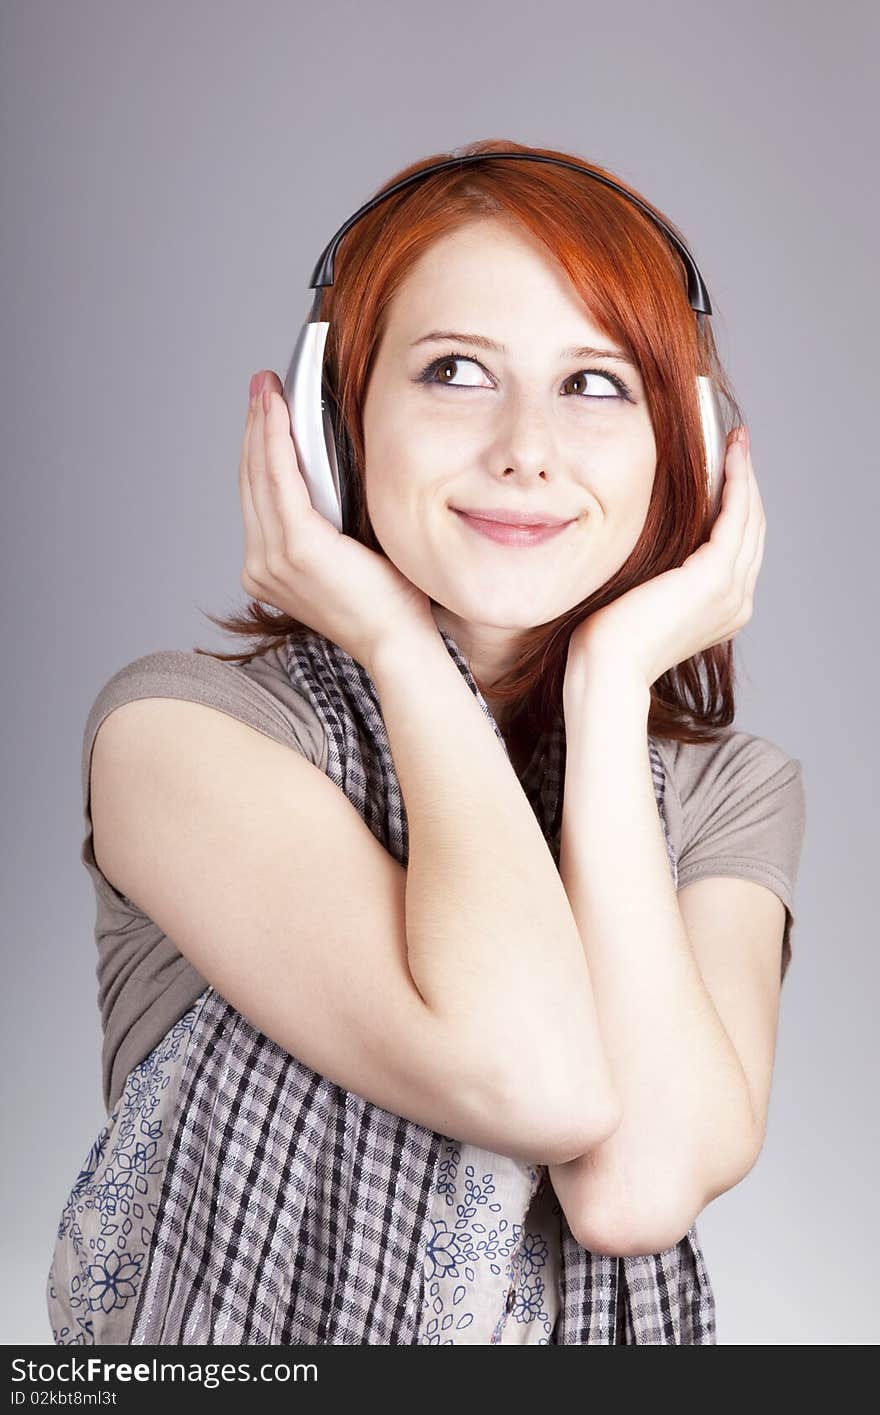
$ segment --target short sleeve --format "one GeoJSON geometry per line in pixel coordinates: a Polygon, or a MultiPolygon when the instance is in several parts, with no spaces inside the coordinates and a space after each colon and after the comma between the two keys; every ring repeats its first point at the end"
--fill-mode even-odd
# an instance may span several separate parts
{"type": "Polygon", "coordinates": [[[275,649],[240,666],[193,651],[160,650],[127,663],[102,685],[88,712],[82,743],[83,836],[79,855],[92,880],[97,904],[95,934],[98,956],[96,971],[103,1032],[102,1070],[104,1098],[108,1112],[121,1093],[128,1072],[145,1057],[209,984],[149,917],[106,878],[95,859],[90,802],[90,778],[93,747],[100,724],[119,705],[138,698],[167,697],[200,702],[224,712],[297,751],[325,771],[327,754],[326,735],[311,705],[289,680],[282,650],[275,649]]]}
{"type": "Polygon", "coordinates": [[[101,688],[89,710],[83,736],[81,763],[85,836],[80,856],[94,878],[96,872],[107,887],[111,898],[135,908],[102,875],[93,856],[90,809],[90,773],[92,752],[98,729],[109,713],[126,701],[149,697],[167,697],[200,702],[222,711],[299,752],[322,769],[326,767],[327,739],[311,705],[287,678],[280,649],[240,666],[193,651],[161,650],[133,660],[115,673],[101,688]]]}
{"type": "Polygon", "coordinates": [[[806,814],[802,763],[769,739],[734,730],[712,744],[672,744],[671,765],[678,816],[678,888],[709,876],[726,875],[753,880],[776,892],[786,910],[781,972],[784,979],[791,957],[796,885],[805,830],[806,814]]]}

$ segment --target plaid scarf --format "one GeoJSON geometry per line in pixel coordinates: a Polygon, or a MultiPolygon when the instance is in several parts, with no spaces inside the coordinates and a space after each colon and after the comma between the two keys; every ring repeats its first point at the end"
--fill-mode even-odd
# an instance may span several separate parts
{"type": "MultiPolygon", "coordinates": [[[[202,995],[180,1078],[147,1271],[134,1316],[130,1344],[419,1344],[424,1255],[430,1230],[430,1199],[443,1137],[332,1083],[259,1032],[211,987],[202,995]]],[[[655,1255],[623,1258],[594,1254],[577,1242],[561,1213],[560,1309],[552,1342],[559,1344],[715,1344],[714,1300],[695,1226],[677,1244],[655,1255]]],[[[406,814],[375,687],[366,669],[331,641],[311,631],[287,641],[290,681],[308,698],[327,732],[327,774],[355,805],[376,837],[404,867],[409,856],[406,814]]],[[[521,781],[558,868],[564,773],[564,723],[560,713],[521,781]]],[[[674,882],[678,872],[663,805],[665,774],[655,743],[648,737],[652,774],[674,882]]],[[[504,739],[453,637],[440,631],[450,655],[507,749],[504,739]]]]}

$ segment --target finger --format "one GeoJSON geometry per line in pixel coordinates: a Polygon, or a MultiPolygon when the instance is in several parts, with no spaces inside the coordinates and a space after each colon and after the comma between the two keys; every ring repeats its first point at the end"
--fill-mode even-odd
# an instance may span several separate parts
{"type": "Polygon", "coordinates": [[[735,438],[727,449],[724,466],[725,479],[720,510],[709,537],[709,542],[720,555],[722,562],[733,569],[742,546],[750,505],[750,499],[747,462],[743,445],[735,438]]]}
{"type": "Polygon", "coordinates": [[[262,399],[258,401],[258,431],[252,462],[255,472],[251,482],[255,504],[262,527],[267,556],[274,564],[292,560],[303,523],[309,512],[310,504],[306,488],[297,466],[291,435],[289,413],[283,396],[268,382],[263,392],[268,406],[264,411],[262,399]]]}
{"type": "Polygon", "coordinates": [[[749,487],[750,504],[749,515],[743,541],[743,547],[737,563],[737,575],[742,577],[742,584],[746,583],[759,549],[762,527],[765,521],[763,504],[755,473],[750,451],[746,452],[746,464],[749,487]]]}
{"type": "Polygon", "coordinates": [[[256,398],[251,397],[245,428],[239,465],[239,490],[245,537],[244,554],[244,565],[257,566],[264,562],[264,548],[262,530],[252,496],[249,471],[250,451],[253,440],[256,421],[256,398]]]}
{"type": "Polygon", "coordinates": [[[274,385],[268,385],[269,408],[265,424],[267,471],[277,482],[278,496],[289,521],[295,526],[301,525],[303,516],[311,509],[311,501],[297,459],[292,433],[289,408],[284,398],[280,380],[276,379],[274,385]]]}
{"type": "Polygon", "coordinates": [[[766,531],[766,521],[762,519],[758,535],[756,551],[746,575],[744,595],[745,600],[751,603],[754,597],[755,584],[762,564],[766,531]]]}
{"type": "Polygon", "coordinates": [[[266,416],[264,408],[262,391],[258,391],[255,401],[253,420],[248,445],[247,472],[251,498],[258,524],[262,564],[274,563],[279,552],[280,536],[272,489],[267,483],[267,460],[265,430],[266,416]]]}
{"type": "Polygon", "coordinates": [[[274,386],[268,391],[269,405],[265,426],[267,469],[271,479],[280,518],[285,549],[292,553],[301,538],[302,527],[313,514],[311,500],[299,467],[293,441],[289,409],[279,380],[277,390],[274,386]]]}
{"type": "Polygon", "coordinates": [[[764,506],[759,484],[755,472],[750,450],[748,457],[748,464],[754,485],[753,490],[756,500],[759,519],[762,523],[766,520],[764,506]]]}
{"type": "Polygon", "coordinates": [[[734,585],[742,587],[755,552],[760,524],[758,489],[747,451],[744,456],[743,477],[747,495],[747,511],[742,533],[742,542],[734,563],[734,585]]]}

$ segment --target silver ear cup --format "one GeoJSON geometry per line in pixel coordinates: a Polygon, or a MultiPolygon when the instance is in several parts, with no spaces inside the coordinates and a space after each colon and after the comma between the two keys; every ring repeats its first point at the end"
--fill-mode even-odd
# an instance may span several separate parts
{"type": "Polygon", "coordinates": [[[339,530],[343,529],[342,499],[333,425],[322,394],[323,359],[329,323],[306,321],[298,336],[284,383],[283,394],[289,410],[292,436],[299,468],[307,488],[312,506],[339,530]]]}
{"type": "Polygon", "coordinates": [[[702,427],[711,520],[713,524],[720,509],[723,490],[724,477],[723,473],[726,445],[726,439],[719,397],[713,381],[709,376],[699,375],[696,380],[702,427]]]}

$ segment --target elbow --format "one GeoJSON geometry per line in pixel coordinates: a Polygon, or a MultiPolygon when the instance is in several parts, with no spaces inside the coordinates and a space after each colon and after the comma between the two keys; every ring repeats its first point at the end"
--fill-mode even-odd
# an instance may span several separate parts
{"type": "Polygon", "coordinates": [[[552,1148],[551,1162],[555,1164],[567,1163],[600,1147],[617,1131],[623,1117],[622,1103],[613,1086],[609,1071],[603,1061],[594,1059],[586,1071],[572,1069],[568,1074],[581,1077],[575,1086],[551,1085],[551,1095],[543,1107],[543,1115],[554,1117],[554,1133],[548,1138],[552,1148]]]}
{"type": "Polygon", "coordinates": [[[616,1098],[597,1093],[599,1088],[595,1087],[589,1105],[585,1105],[583,1089],[576,1098],[563,1099],[558,1087],[552,1097],[536,1105],[534,1090],[523,1089],[510,1103],[509,1113],[516,1117],[515,1124],[521,1139],[520,1145],[521,1153],[538,1163],[558,1165],[567,1163],[595,1149],[609,1139],[619,1126],[623,1112],[616,1098]],[[527,1107],[522,1104],[525,1096],[531,1101],[527,1107]]]}
{"type": "MultiPolygon", "coordinates": [[[[486,1064],[484,1051],[480,1069],[484,1133],[498,1135],[500,1143],[487,1143],[484,1147],[538,1165],[562,1165],[596,1149],[612,1136],[622,1122],[622,1105],[601,1056],[573,1061],[532,1048],[518,1048],[518,1066],[486,1064]]],[[[511,1052],[510,1045],[496,1048],[493,1057],[511,1052]]]]}
{"type": "Polygon", "coordinates": [[[575,1221],[568,1220],[579,1245],[594,1253],[617,1257],[653,1256],[675,1250],[688,1235],[702,1212],[715,1197],[736,1185],[754,1164],[759,1146],[752,1140],[721,1165],[717,1156],[710,1176],[697,1162],[670,1166],[663,1183],[658,1178],[662,1167],[655,1157],[630,1158],[624,1162],[625,1173],[639,1178],[631,1183],[618,1179],[613,1193],[604,1179],[583,1186],[579,1203],[574,1203],[575,1221]]]}
{"type": "Polygon", "coordinates": [[[609,1100],[596,1106],[587,1117],[579,1116],[574,1109],[559,1117],[555,1136],[551,1138],[553,1151],[549,1161],[555,1164],[565,1164],[598,1148],[612,1136],[621,1124],[622,1112],[615,1100],[609,1100]]]}
{"type": "Polygon", "coordinates": [[[663,1186],[656,1182],[657,1166],[645,1162],[642,1171],[648,1178],[645,1193],[630,1187],[628,1203],[622,1205],[619,1193],[599,1192],[596,1187],[584,1193],[576,1227],[572,1225],[574,1235],[581,1246],[595,1253],[623,1257],[655,1255],[676,1248],[688,1234],[702,1212],[714,1198],[735,1186],[754,1164],[755,1150],[751,1148],[732,1162],[722,1175],[716,1167],[710,1179],[695,1163],[685,1172],[669,1177],[663,1186]],[[649,1182],[652,1172],[655,1177],[654,1183],[649,1182]]]}
{"type": "Polygon", "coordinates": [[[574,1235],[580,1245],[591,1252],[616,1257],[632,1257],[656,1255],[676,1248],[687,1235],[695,1221],[695,1214],[676,1200],[665,1202],[658,1196],[652,1196],[652,1202],[641,1212],[622,1212],[596,1204],[583,1214],[574,1235]]]}

